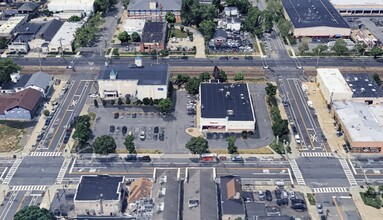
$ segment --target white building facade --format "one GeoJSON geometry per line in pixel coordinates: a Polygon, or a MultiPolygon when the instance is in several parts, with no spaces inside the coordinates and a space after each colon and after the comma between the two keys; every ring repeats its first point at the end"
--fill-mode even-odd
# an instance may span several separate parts
{"type": "Polygon", "coordinates": [[[0,26],[0,37],[11,38],[13,33],[17,30],[16,29],[26,22],[27,18],[28,17],[24,15],[22,16],[15,16],[8,19],[5,23],[0,26]]]}
{"type": "Polygon", "coordinates": [[[73,52],[73,43],[75,39],[75,33],[77,29],[82,27],[83,23],[81,22],[65,22],[59,30],[55,35],[51,41],[48,46],[48,52],[52,53],[67,52],[73,52]]]}
{"type": "Polygon", "coordinates": [[[337,69],[332,69],[318,68],[317,71],[317,75],[316,80],[323,97],[325,100],[327,104],[329,104],[334,101],[345,100],[347,100],[352,99],[353,95],[352,91],[347,84],[347,83],[340,71],[337,69]]]}
{"type": "Polygon", "coordinates": [[[48,6],[48,10],[53,12],[70,11],[83,11],[88,13],[89,12],[94,12],[94,4],[95,0],[50,0],[50,1],[47,6],[48,6]]]}

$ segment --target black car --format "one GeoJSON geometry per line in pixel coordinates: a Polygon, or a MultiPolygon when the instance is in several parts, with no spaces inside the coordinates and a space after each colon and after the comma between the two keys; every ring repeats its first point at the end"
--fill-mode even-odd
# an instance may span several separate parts
{"type": "Polygon", "coordinates": [[[276,191],[275,189],[275,195],[277,200],[281,199],[281,193],[282,195],[281,190],[277,189],[276,191]]]}
{"type": "Polygon", "coordinates": [[[245,56],[245,59],[248,60],[252,60],[255,59],[251,56],[245,56]]]}
{"type": "Polygon", "coordinates": [[[150,156],[141,156],[143,157],[139,157],[138,160],[141,162],[151,162],[151,160],[150,156]]]}
{"type": "Polygon", "coordinates": [[[45,125],[48,126],[50,124],[51,120],[51,118],[47,118],[45,122],[45,125]]]}
{"type": "Polygon", "coordinates": [[[297,129],[295,125],[290,126],[292,127],[292,130],[294,134],[297,134],[297,129]]]}
{"type": "Polygon", "coordinates": [[[239,60],[239,57],[230,57],[235,60],[239,60]]]}
{"type": "Polygon", "coordinates": [[[154,133],[157,133],[155,134],[159,133],[159,127],[155,126],[157,127],[154,127],[154,133]]]}
{"type": "Polygon", "coordinates": [[[63,140],[63,142],[64,144],[68,143],[70,136],[68,136],[66,135],[63,140]]]}
{"type": "Polygon", "coordinates": [[[307,209],[305,208],[307,208],[305,204],[301,203],[298,203],[294,204],[290,207],[293,209],[298,210],[302,210],[303,211],[307,209]]]}
{"type": "Polygon", "coordinates": [[[66,131],[66,136],[70,136],[72,131],[72,128],[67,128],[66,131]]]}
{"type": "Polygon", "coordinates": [[[223,57],[219,57],[219,60],[226,60],[230,59],[226,56],[221,56],[223,57]]]}
{"type": "Polygon", "coordinates": [[[276,202],[277,205],[280,206],[284,205],[288,205],[288,199],[286,198],[282,199],[278,199],[276,202]]]}
{"type": "Polygon", "coordinates": [[[127,128],[128,127],[124,126],[122,128],[122,133],[125,134],[127,133],[127,128]]]}
{"type": "Polygon", "coordinates": [[[115,119],[119,118],[119,114],[120,113],[116,112],[114,114],[114,119],[115,119]]]}
{"type": "Polygon", "coordinates": [[[153,136],[153,140],[157,140],[158,136],[159,135],[155,134],[153,136]]]}
{"type": "Polygon", "coordinates": [[[132,114],[132,118],[136,118],[138,116],[136,115],[138,114],[134,113],[132,114]]]}
{"type": "Polygon", "coordinates": [[[78,116],[76,116],[72,118],[70,125],[71,128],[75,128],[74,127],[77,121],[78,116]]]}
{"type": "Polygon", "coordinates": [[[36,141],[41,141],[43,137],[43,133],[41,133],[37,136],[36,141]]]}
{"type": "Polygon", "coordinates": [[[133,154],[131,154],[127,155],[124,159],[125,159],[125,161],[129,162],[133,162],[137,161],[137,156],[133,154]]]}
{"type": "Polygon", "coordinates": [[[266,190],[265,194],[267,202],[268,201],[272,201],[272,194],[270,190],[266,190]]]}
{"type": "Polygon", "coordinates": [[[160,141],[164,141],[164,133],[160,133],[159,135],[159,139],[160,141]]]}
{"type": "Polygon", "coordinates": [[[115,131],[115,126],[111,125],[109,130],[111,134],[112,133],[115,131]]]}

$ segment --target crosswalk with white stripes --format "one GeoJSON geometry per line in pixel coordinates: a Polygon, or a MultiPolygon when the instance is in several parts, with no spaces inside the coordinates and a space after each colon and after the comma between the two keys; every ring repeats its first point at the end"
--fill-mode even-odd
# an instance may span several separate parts
{"type": "Polygon", "coordinates": [[[23,159],[21,158],[17,158],[19,159],[16,159],[14,163],[12,165],[3,181],[3,184],[9,184],[9,183],[11,180],[17,169],[21,163],[23,159]]]}
{"type": "Polygon", "coordinates": [[[345,187],[324,187],[320,188],[311,188],[312,192],[315,193],[345,193],[349,192],[349,189],[345,187]]]}
{"type": "Polygon", "coordinates": [[[305,181],[304,180],[301,172],[295,160],[296,159],[293,159],[289,160],[290,165],[296,179],[298,184],[301,185],[306,185],[305,181]]]}
{"type": "Polygon", "coordinates": [[[28,156],[32,156],[47,157],[54,157],[58,156],[57,157],[62,155],[62,152],[33,152],[28,156]]]}
{"type": "Polygon", "coordinates": [[[328,152],[303,152],[299,155],[301,155],[301,157],[333,157],[333,154],[328,152]]]}
{"type": "Polygon", "coordinates": [[[62,167],[61,167],[57,178],[56,181],[57,184],[61,184],[62,182],[66,172],[69,166],[72,159],[73,158],[65,158],[64,163],[63,161],[62,167]]]}
{"type": "Polygon", "coordinates": [[[348,164],[346,159],[339,159],[341,165],[349,182],[351,186],[355,186],[358,185],[356,180],[355,179],[355,178],[348,164]]]}
{"type": "Polygon", "coordinates": [[[10,187],[10,190],[13,191],[44,191],[49,187],[45,185],[20,185],[18,186],[14,186],[10,187]]]}

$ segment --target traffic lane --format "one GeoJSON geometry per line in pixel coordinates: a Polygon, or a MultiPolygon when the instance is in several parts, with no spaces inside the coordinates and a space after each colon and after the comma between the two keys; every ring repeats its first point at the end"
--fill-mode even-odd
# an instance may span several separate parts
{"type": "Polygon", "coordinates": [[[20,207],[21,202],[25,196],[26,192],[27,191],[11,191],[6,194],[6,195],[3,202],[4,205],[0,206],[0,220],[6,220],[13,219],[14,214],[15,214],[20,207]]]}

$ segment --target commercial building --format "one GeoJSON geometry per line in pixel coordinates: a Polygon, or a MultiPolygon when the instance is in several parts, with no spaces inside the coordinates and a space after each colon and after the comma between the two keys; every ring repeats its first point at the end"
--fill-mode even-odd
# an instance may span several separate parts
{"type": "Polygon", "coordinates": [[[0,95],[0,120],[13,120],[28,121],[33,119],[36,115],[38,109],[42,102],[42,95],[39,91],[29,88],[22,91],[10,94],[0,95]]]}
{"type": "Polygon", "coordinates": [[[81,22],[65,22],[57,32],[50,42],[48,46],[48,52],[54,53],[69,52],[69,53],[73,52],[73,43],[75,39],[75,33],[78,28],[82,27],[83,23],[81,22]]]}
{"type": "Polygon", "coordinates": [[[330,0],[333,5],[338,11],[342,16],[379,16],[383,15],[383,2],[380,0],[360,0],[356,1],[344,0],[330,0]]]}
{"type": "Polygon", "coordinates": [[[63,22],[57,19],[53,19],[49,21],[43,24],[43,25],[36,34],[33,39],[29,41],[28,45],[31,50],[35,50],[35,49],[44,53],[48,53],[48,48],[49,44],[53,38],[62,26],[63,22]]]}
{"type": "Polygon", "coordinates": [[[343,131],[346,143],[350,148],[352,153],[382,153],[383,141],[383,105],[366,105],[365,103],[349,101],[335,101],[333,104],[333,110],[334,118],[338,124],[338,130],[343,131]]]}
{"type": "Polygon", "coordinates": [[[0,37],[10,38],[12,37],[14,32],[16,31],[18,27],[25,23],[27,19],[27,16],[25,15],[22,15],[18,16],[10,17],[5,23],[0,26],[0,37]]]}
{"type": "Polygon", "coordinates": [[[221,206],[221,214],[222,212],[221,220],[230,220],[240,218],[244,220],[246,216],[245,211],[245,207],[244,202],[242,196],[242,189],[241,178],[238,176],[228,176],[220,176],[220,184],[221,206]]]}
{"type": "MultiPolygon", "coordinates": [[[[125,65],[111,67],[101,70],[98,78],[99,94],[101,99],[115,99],[119,97],[124,98],[129,97],[131,100],[136,98],[141,100],[144,98],[161,99],[167,98],[169,77],[170,77],[168,64],[158,64],[160,65],[144,66],[144,67],[137,65],[137,67],[133,67],[125,65]]],[[[139,61],[136,62],[138,65],[139,61]]]]}
{"type": "Polygon", "coordinates": [[[126,193],[125,182],[124,177],[120,176],[95,175],[93,176],[82,176],[76,190],[76,193],[74,197],[74,201],[75,211],[78,216],[114,216],[122,214],[122,206],[126,197],[126,193]]]}
{"type": "Polygon", "coordinates": [[[83,11],[87,13],[92,12],[94,12],[94,4],[95,0],[50,0],[50,1],[47,6],[49,11],[55,12],[68,11],[83,11]]]}
{"type": "Polygon", "coordinates": [[[218,206],[217,185],[215,181],[216,176],[215,168],[186,168],[185,174],[183,202],[183,218],[181,219],[187,220],[204,219],[215,220],[219,219],[218,216],[218,206]]]}
{"type": "Polygon", "coordinates": [[[180,174],[180,168],[155,168],[154,173],[154,183],[152,193],[152,198],[154,202],[154,206],[153,215],[151,219],[156,220],[172,219],[176,220],[180,219],[180,187],[181,183],[180,174]]]}
{"type": "Polygon", "coordinates": [[[234,84],[226,83],[201,83],[199,92],[200,98],[199,102],[200,110],[199,127],[201,131],[206,132],[218,131],[223,132],[231,132],[254,131],[256,121],[254,113],[253,105],[247,84],[243,83],[234,84]]]}
{"type": "Polygon", "coordinates": [[[147,20],[141,19],[131,19],[127,18],[124,24],[124,30],[130,35],[132,35],[132,33],[137,32],[141,37],[143,32],[143,31],[146,21],[147,20]]]}
{"type": "Polygon", "coordinates": [[[346,81],[341,73],[338,69],[332,69],[318,68],[317,70],[317,74],[316,81],[323,97],[327,104],[331,104],[333,101],[344,100],[349,100],[352,98],[353,94],[352,90],[349,87],[346,81]]]}
{"type": "Polygon", "coordinates": [[[351,30],[349,26],[333,6],[328,0],[313,1],[307,0],[303,1],[299,0],[282,0],[282,3],[284,11],[284,15],[287,19],[291,21],[293,26],[293,33],[295,38],[304,37],[350,37],[351,30]]]}
{"type": "Polygon", "coordinates": [[[344,74],[345,81],[346,81],[352,92],[352,100],[355,101],[370,104],[383,104],[383,92],[382,90],[373,79],[370,74],[364,73],[346,73],[348,74],[344,74]]]}
{"type": "Polygon", "coordinates": [[[147,178],[143,177],[132,182],[129,189],[128,204],[130,205],[142,198],[150,198],[153,185],[153,182],[147,178]]]}
{"type": "Polygon", "coordinates": [[[133,18],[144,19],[148,21],[166,21],[166,12],[170,12],[174,14],[177,22],[181,22],[181,10],[182,0],[131,0],[127,8],[129,18],[133,18]]]}
{"type": "Polygon", "coordinates": [[[142,35],[140,44],[140,48],[141,52],[150,52],[154,50],[158,51],[166,49],[167,30],[167,26],[166,22],[147,22],[144,27],[142,35]]]}
{"type": "Polygon", "coordinates": [[[35,37],[36,33],[40,30],[41,26],[40,24],[28,23],[24,23],[24,24],[20,26],[14,34],[15,36],[11,41],[8,46],[9,51],[12,52],[27,53],[29,50],[29,41],[30,41],[35,37]]]}

